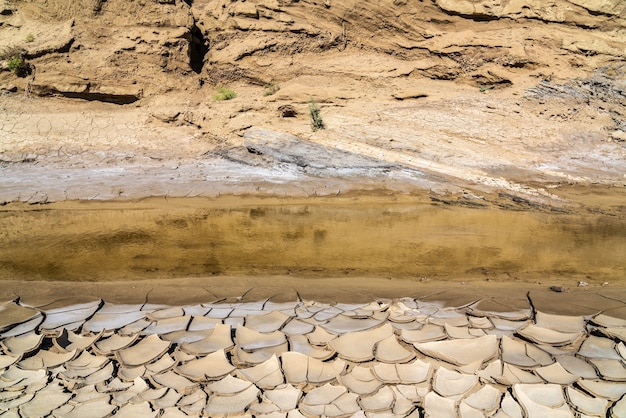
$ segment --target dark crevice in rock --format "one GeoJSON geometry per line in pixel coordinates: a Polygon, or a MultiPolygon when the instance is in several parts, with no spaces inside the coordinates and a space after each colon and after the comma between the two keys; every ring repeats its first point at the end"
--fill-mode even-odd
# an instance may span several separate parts
{"type": "Polygon", "coordinates": [[[444,12],[452,16],[456,16],[471,20],[478,22],[494,21],[495,20],[501,19],[500,17],[493,15],[486,14],[482,13],[466,14],[458,13],[448,10],[444,10],[444,12]]]}
{"type": "Polygon", "coordinates": [[[59,92],[57,93],[63,96],[69,98],[81,99],[89,101],[98,101],[117,104],[131,104],[141,99],[138,96],[130,94],[122,94],[118,95],[110,94],[99,93],[85,92],[59,92]]]}
{"type": "Polygon", "coordinates": [[[205,57],[209,49],[209,42],[204,36],[201,30],[195,25],[191,29],[191,37],[189,49],[189,53],[190,65],[193,71],[198,74],[202,71],[205,61],[205,57]]]}

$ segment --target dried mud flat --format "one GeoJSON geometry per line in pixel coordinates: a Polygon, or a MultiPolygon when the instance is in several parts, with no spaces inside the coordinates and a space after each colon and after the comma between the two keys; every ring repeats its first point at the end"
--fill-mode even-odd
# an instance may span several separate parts
{"type": "MultiPolygon", "coordinates": [[[[381,416],[434,417],[572,417],[576,416],[621,417],[626,413],[626,320],[607,314],[572,316],[555,315],[536,310],[531,296],[525,309],[509,310],[479,301],[456,308],[410,298],[382,299],[367,303],[271,302],[230,302],[226,300],[179,306],[155,304],[117,304],[96,300],[82,304],[35,306],[19,299],[2,303],[0,330],[0,410],[5,417],[43,416],[66,417],[150,416],[350,417],[381,416]]],[[[626,317],[625,303],[614,303],[613,313],[626,317]]]]}

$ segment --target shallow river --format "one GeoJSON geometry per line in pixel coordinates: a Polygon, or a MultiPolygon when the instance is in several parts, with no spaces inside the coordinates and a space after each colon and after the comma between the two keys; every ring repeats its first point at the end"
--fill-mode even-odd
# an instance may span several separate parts
{"type": "Polygon", "coordinates": [[[593,214],[586,215],[445,206],[388,197],[368,198],[322,198],[306,200],[257,199],[229,197],[217,199],[148,200],[140,202],[73,202],[39,206],[11,205],[0,209],[0,279],[89,280],[142,279],[221,275],[271,275],[383,277],[407,277],[520,280],[554,276],[596,282],[621,280],[626,277],[626,220],[621,217],[593,214]]]}

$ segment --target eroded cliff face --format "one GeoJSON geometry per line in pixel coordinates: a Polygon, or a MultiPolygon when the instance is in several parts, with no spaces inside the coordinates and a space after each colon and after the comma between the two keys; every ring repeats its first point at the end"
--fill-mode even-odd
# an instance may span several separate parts
{"type": "MultiPolygon", "coordinates": [[[[342,180],[353,175],[384,187],[405,189],[394,184],[419,177],[419,186],[446,192],[467,189],[521,193],[525,198],[553,198],[555,188],[562,183],[624,185],[626,115],[626,4],[621,0],[379,0],[375,1],[297,0],[125,0],[0,0],[0,46],[23,48],[28,70],[19,78],[1,64],[0,85],[6,118],[0,160],[5,162],[70,164],[72,158],[92,166],[122,167],[131,159],[145,172],[155,161],[184,160],[193,165],[211,158],[234,165],[222,168],[258,190],[258,180],[284,184],[314,180],[333,193],[346,186],[342,180]],[[376,162],[379,172],[342,165],[311,170],[311,162],[325,159],[329,149],[340,152],[327,161],[342,161],[346,152],[376,162]],[[328,129],[311,134],[307,105],[312,98],[320,104],[328,129]],[[219,84],[235,88],[238,99],[218,103],[211,98],[219,84]],[[54,103],[26,101],[23,97],[61,96],[72,100],[54,103]],[[37,129],[27,128],[35,117],[37,129]],[[383,173],[397,173],[393,181],[383,173]],[[100,102],[128,105],[111,107],[100,102]],[[60,113],[68,121],[58,123],[60,113]]],[[[1,200],[26,199],[14,190],[1,200]]],[[[161,186],[148,194],[164,193],[161,186]]]]}
{"type": "Polygon", "coordinates": [[[521,74],[564,78],[583,75],[612,62],[623,61],[626,54],[626,4],[620,0],[498,1],[454,0],[406,1],[292,1],[286,0],[208,1],[154,0],[150,1],[94,0],[65,1],[61,0],[3,1],[0,21],[3,46],[21,45],[34,70],[30,78],[15,81],[5,70],[1,79],[3,89],[30,89],[39,94],[58,92],[80,97],[100,94],[104,98],[118,95],[132,97],[162,93],[171,89],[195,89],[203,81],[218,82],[243,79],[254,82],[283,82],[304,73],[332,75],[339,72],[359,78],[396,77],[421,77],[506,86],[521,74]]]}

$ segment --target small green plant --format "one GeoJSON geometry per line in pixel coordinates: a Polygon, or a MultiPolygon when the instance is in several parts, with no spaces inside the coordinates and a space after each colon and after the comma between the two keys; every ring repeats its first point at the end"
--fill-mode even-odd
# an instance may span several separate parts
{"type": "Polygon", "coordinates": [[[228,88],[221,86],[217,88],[217,92],[216,93],[213,97],[213,99],[217,101],[230,100],[236,97],[237,97],[237,95],[235,91],[229,88],[228,88]]]}
{"type": "Polygon", "coordinates": [[[27,43],[32,43],[34,40],[34,35],[32,33],[28,33],[30,34],[27,34],[24,40],[27,43]]]}
{"type": "Polygon", "coordinates": [[[29,64],[25,61],[25,55],[26,51],[22,48],[13,46],[11,47],[6,47],[0,55],[0,60],[6,60],[7,68],[19,77],[24,77],[29,74],[30,68],[29,64]]]}
{"type": "Polygon", "coordinates": [[[311,127],[314,132],[320,129],[325,129],[325,125],[322,118],[320,114],[320,110],[316,102],[312,98],[309,104],[309,113],[311,120],[311,127]]]}
{"type": "Polygon", "coordinates": [[[265,85],[265,90],[263,94],[263,96],[270,96],[274,94],[280,90],[280,86],[278,84],[270,83],[265,85]]]}

